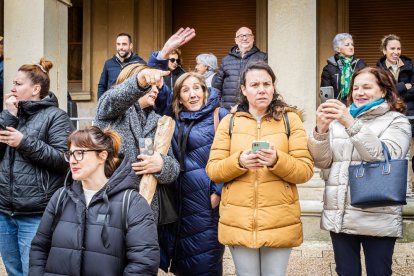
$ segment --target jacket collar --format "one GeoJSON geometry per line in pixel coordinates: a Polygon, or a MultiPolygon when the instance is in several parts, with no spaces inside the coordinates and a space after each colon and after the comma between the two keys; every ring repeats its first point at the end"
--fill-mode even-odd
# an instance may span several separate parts
{"type": "Polygon", "coordinates": [[[58,107],[58,100],[56,96],[51,92],[49,92],[49,94],[45,97],[40,100],[34,101],[20,101],[18,105],[18,116],[23,115],[32,115],[38,112],[38,111],[51,106],[58,107]]]}

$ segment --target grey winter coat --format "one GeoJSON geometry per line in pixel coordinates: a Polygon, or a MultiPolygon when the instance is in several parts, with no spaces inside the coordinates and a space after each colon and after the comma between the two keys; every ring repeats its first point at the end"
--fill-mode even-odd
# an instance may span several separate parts
{"type": "MultiPolygon", "coordinates": [[[[94,121],[95,125],[101,128],[110,127],[121,135],[123,141],[121,151],[132,163],[136,161],[139,154],[138,139],[147,137],[154,138],[158,121],[161,117],[151,108],[141,109],[138,103],[138,99],[147,93],[138,87],[136,75],[129,78],[122,83],[110,89],[99,99],[96,116],[94,121]]],[[[162,155],[164,165],[160,173],[154,174],[159,184],[168,184],[176,180],[179,174],[179,162],[175,159],[170,147],[168,155],[162,155]]],[[[155,219],[158,221],[158,197],[156,193],[151,204],[155,219]]]]}
{"type": "Polygon", "coordinates": [[[384,159],[381,141],[386,144],[393,159],[405,157],[409,149],[411,137],[411,127],[405,115],[389,110],[389,105],[385,102],[359,115],[356,121],[350,128],[346,129],[336,120],[330,126],[329,132],[325,134],[319,134],[314,131],[308,142],[309,149],[314,159],[315,166],[322,169],[322,175],[325,181],[324,202],[321,223],[321,228],[331,232],[383,237],[402,237],[402,206],[395,206],[364,208],[357,208],[350,205],[350,200],[348,180],[348,168],[350,164],[358,164],[363,160],[368,162],[382,160],[384,159]]]}

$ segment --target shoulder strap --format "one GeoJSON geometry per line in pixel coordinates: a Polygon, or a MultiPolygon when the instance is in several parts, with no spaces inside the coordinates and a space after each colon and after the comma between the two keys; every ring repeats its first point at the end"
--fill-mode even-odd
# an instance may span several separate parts
{"type": "Polygon", "coordinates": [[[229,127],[229,134],[230,138],[232,137],[233,125],[234,118],[234,114],[232,114],[230,118],[229,127]]]}
{"type": "Polygon", "coordinates": [[[129,189],[124,192],[122,203],[122,209],[121,213],[122,227],[124,235],[125,236],[128,229],[128,224],[127,220],[129,209],[130,201],[132,193],[135,190],[131,189],[129,189]]]}
{"type": "Polygon", "coordinates": [[[283,113],[285,126],[287,138],[289,139],[290,135],[290,126],[289,119],[287,113],[283,113]]]}
{"type": "Polygon", "coordinates": [[[218,106],[214,111],[214,130],[216,131],[218,127],[219,121],[219,112],[220,108],[218,106]]]}
{"type": "Polygon", "coordinates": [[[52,222],[51,229],[52,233],[53,233],[56,227],[62,213],[64,201],[66,199],[67,195],[67,193],[66,188],[63,188],[60,192],[56,203],[53,221],[52,222]]]}

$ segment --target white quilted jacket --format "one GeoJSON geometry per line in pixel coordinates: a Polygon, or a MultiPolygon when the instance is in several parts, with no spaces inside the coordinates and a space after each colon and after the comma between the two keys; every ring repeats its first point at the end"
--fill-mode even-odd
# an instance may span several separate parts
{"type": "Polygon", "coordinates": [[[356,122],[347,130],[339,122],[335,121],[330,125],[329,133],[319,134],[313,131],[308,142],[310,151],[314,159],[315,167],[322,168],[322,176],[325,181],[324,204],[321,222],[321,228],[332,232],[384,237],[402,237],[402,206],[395,206],[364,208],[357,208],[350,205],[350,199],[348,183],[348,168],[350,164],[356,164],[364,160],[370,162],[384,159],[381,141],[386,144],[390,152],[392,159],[404,159],[408,151],[411,138],[411,128],[408,120],[403,114],[389,110],[389,105],[385,102],[359,115],[356,122]]]}

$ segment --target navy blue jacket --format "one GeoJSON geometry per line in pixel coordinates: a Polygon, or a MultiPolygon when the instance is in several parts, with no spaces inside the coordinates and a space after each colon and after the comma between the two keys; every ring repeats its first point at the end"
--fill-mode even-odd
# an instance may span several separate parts
{"type": "MultiPolygon", "coordinates": [[[[224,248],[218,241],[218,208],[212,210],[210,199],[212,193],[221,194],[222,185],[213,183],[207,175],[205,170],[215,133],[214,124],[214,111],[219,105],[218,92],[214,88],[209,90],[208,104],[196,112],[181,111],[176,119],[176,127],[172,143],[174,154],[180,162],[181,172],[176,184],[176,188],[179,207],[179,219],[177,226],[176,248],[171,270],[178,275],[222,275],[222,259],[224,248]]],[[[225,109],[220,107],[219,118],[223,117],[229,112],[225,109]]]]}
{"type": "Polygon", "coordinates": [[[110,88],[114,85],[119,74],[124,67],[132,63],[136,63],[147,64],[144,60],[135,53],[132,52],[132,55],[128,58],[121,62],[116,55],[106,61],[102,72],[100,78],[98,85],[98,99],[110,88]]]}
{"type": "Polygon", "coordinates": [[[268,57],[266,53],[262,52],[255,46],[242,57],[239,50],[237,46],[235,46],[230,50],[229,54],[224,57],[218,73],[215,76],[213,81],[212,86],[220,91],[220,96],[221,106],[226,108],[229,110],[237,101],[240,89],[240,75],[243,70],[248,62],[255,60],[268,61],[268,57]]]}
{"type": "Polygon", "coordinates": [[[94,195],[89,205],[86,206],[83,190],[80,182],[75,181],[66,187],[67,193],[66,199],[62,201],[60,217],[53,233],[51,229],[54,220],[56,207],[60,191],[56,192],[50,201],[43,216],[36,235],[31,243],[29,276],[47,275],[157,275],[159,263],[159,249],[157,239],[156,225],[150,208],[146,200],[136,192],[132,192],[127,215],[128,228],[126,230],[122,225],[122,207],[123,197],[127,189],[133,189],[137,187],[138,179],[131,167],[130,161],[126,157],[103,188],[94,195]]]}

